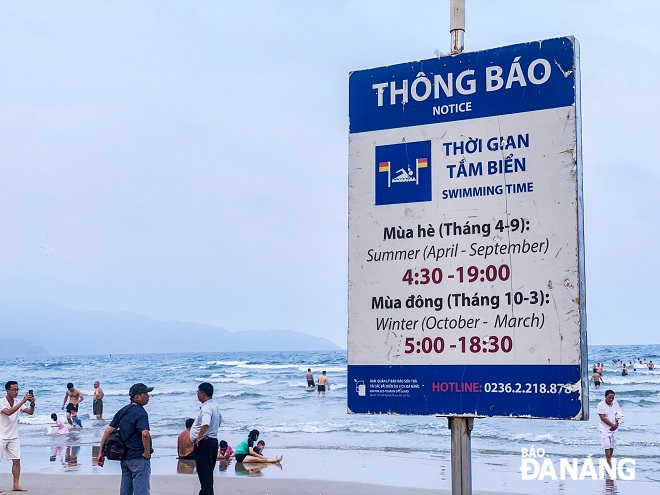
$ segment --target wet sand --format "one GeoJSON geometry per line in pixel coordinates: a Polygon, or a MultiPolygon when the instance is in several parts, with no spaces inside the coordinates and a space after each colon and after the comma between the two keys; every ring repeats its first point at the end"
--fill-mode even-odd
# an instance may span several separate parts
{"type": "MultiPolygon", "coordinates": [[[[373,484],[321,480],[289,479],[269,479],[249,478],[227,478],[215,480],[215,493],[219,495],[229,493],[236,495],[246,494],[259,495],[414,495],[449,495],[451,490],[433,490],[429,489],[396,487],[373,484]]],[[[29,489],[29,493],[36,495],[68,495],[72,493],[102,495],[118,495],[121,477],[104,475],[72,475],[26,474],[21,479],[23,487],[29,489]]],[[[151,492],[158,495],[180,495],[186,493],[196,493],[199,489],[199,484],[196,476],[156,475],[151,477],[151,492]]],[[[10,488],[10,476],[4,473],[0,478],[3,493],[8,492],[10,488]]],[[[497,492],[484,492],[474,491],[474,495],[497,495],[497,492]]]]}
{"type": "MultiPolygon", "coordinates": [[[[448,495],[452,492],[448,458],[409,452],[348,451],[295,449],[273,450],[272,455],[284,454],[282,465],[219,462],[215,474],[216,494],[321,495],[335,494],[376,495],[448,495]]],[[[51,448],[26,447],[22,449],[22,466],[21,485],[34,494],[79,494],[118,495],[121,476],[120,462],[107,460],[103,469],[95,464],[96,447],[82,445],[51,448]]],[[[193,461],[178,461],[172,449],[156,449],[157,453],[152,460],[152,494],[168,494],[197,493],[200,488],[193,461]]],[[[505,466],[473,466],[473,486],[475,494],[528,494],[534,492],[515,480],[521,475],[507,471],[505,466]]],[[[3,493],[11,493],[11,463],[0,461],[0,488],[3,493]]]]}

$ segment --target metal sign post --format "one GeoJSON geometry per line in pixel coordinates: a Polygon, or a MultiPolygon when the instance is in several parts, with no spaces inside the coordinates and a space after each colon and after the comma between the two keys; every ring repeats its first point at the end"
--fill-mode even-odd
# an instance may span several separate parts
{"type": "MultiPolygon", "coordinates": [[[[452,495],[472,495],[471,445],[471,435],[474,419],[465,417],[448,417],[448,421],[451,432],[451,465],[452,495]]],[[[451,55],[462,53],[464,49],[465,15],[465,0],[450,0],[450,19],[451,55]]]]}
{"type": "Polygon", "coordinates": [[[450,0],[450,22],[451,44],[451,54],[455,54],[462,53],[464,49],[465,16],[465,0],[450,0]]]}
{"type": "Polygon", "coordinates": [[[474,418],[468,417],[449,417],[448,421],[451,432],[451,465],[452,495],[472,495],[471,456],[471,435],[474,418]]]}

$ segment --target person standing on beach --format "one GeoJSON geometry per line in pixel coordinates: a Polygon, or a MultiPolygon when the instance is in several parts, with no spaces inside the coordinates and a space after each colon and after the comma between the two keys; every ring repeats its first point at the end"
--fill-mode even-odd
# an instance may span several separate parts
{"type": "Polygon", "coordinates": [[[217,403],[212,399],[214,391],[212,383],[203,382],[198,386],[197,397],[202,404],[198,415],[190,431],[190,439],[194,445],[194,452],[200,486],[199,495],[214,495],[213,476],[218,450],[218,429],[222,419],[217,403]]]}
{"type": "Polygon", "coordinates": [[[597,408],[597,412],[600,418],[599,427],[601,434],[601,440],[602,446],[605,450],[606,461],[611,467],[611,460],[616,443],[616,435],[619,425],[619,421],[623,416],[617,401],[614,400],[615,396],[615,392],[608,389],[605,393],[605,399],[598,404],[597,408]]]}
{"type": "Polygon", "coordinates": [[[13,486],[12,491],[28,491],[20,486],[19,481],[21,468],[20,459],[20,444],[18,434],[18,423],[19,411],[31,415],[34,413],[35,405],[35,399],[33,395],[28,392],[21,401],[17,401],[19,389],[17,381],[9,381],[5,383],[6,396],[0,400],[0,460],[4,455],[8,459],[12,459],[12,468],[13,486]],[[21,409],[29,400],[31,406],[21,409]]]}
{"type": "Polygon", "coordinates": [[[93,413],[96,417],[97,420],[102,420],[103,408],[103,403],[104,393],[100,386],[99,381],[95,381],[93,385],[94,386],[93,405],[93,413]]]}
{"type": "Polygon", "coordinates": [[[74,387],[73,383],[69,382],[67,385],[67,391],[66,391],[62,407],[61,409],[64,410],[66,405],[66,416],[68,421],[71,426],[73,426],[73,420],[70,413],[74,410],[78,413],[79,403],[84,400],[82,393],[78,389],[74,387]],[[67,399],[69,403],[67,405],[67,399]]]}
{"type": "Polygon", "coordinates": [[[321,396],[325,398],[326,388],[328,385],[329,387],[329,382],[327,378],[326,371],[323,371],[321,376],[319,377],[318,382],[318,386],[317,397],[321,396]]]}
{"type": "Polygon", "coordinates": [[[125,406],[116,413],[103,434],[100,444],[97,462],[99,467],[103,467],[105,462],[104,451],[105,443],[112,432],[119,429],[125,448],[125,456],[121,463],[122,476],[121,480],[120,495],[150,495],[150,481],[151,469],[150,460],[152,452],[148,414],[144,408],[149,401],[149,392],[153,391],[153,387],[148,387],[142,383],[136,383],[129,389],[130,404],[125,406]]]}
{"type": "Polygon", "coordinates": [[[315,383],[312,371],[311,373],[311,368],[308,368],[306,377],[308,388],[314,388],[315,384],[315,383]]]}

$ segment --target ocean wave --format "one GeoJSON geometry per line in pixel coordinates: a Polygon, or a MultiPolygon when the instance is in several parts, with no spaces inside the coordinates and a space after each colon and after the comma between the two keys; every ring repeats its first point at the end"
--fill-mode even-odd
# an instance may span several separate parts
{"type": "Polygon", "coordinates": [[[652,407],[660,405],[660,401],[654,401],[646,399],[640,398],[632,398],[630,399],[618,399],[617,401],[625,410],[625,406],[631,406],[652,407]]]}
{"type": "Polygon", "coordinates": [[[208,365],[219,366],[235,366],[244,365],[248,363],[248,361],[208,361],[207,363],[208,365]]]}
{"type": "Polygon", "coordinates": [[[298,369],[301,373],[306,373],[308,368],[311,369],[313,373],[319,375],[322,371],[331,372],[340,372],[347,373],[347,367],[345,366],[326,365],[320,364],[321,365],[299,366],[298,369]]]}
{"type": "MultiPolygon", "coordinates": [[[[303,376],[302,378],[298,378],[294,379],[280,381],[280,384],[288,388],[302,389],[306,389],[307,385],[306,381],[303,376]]],[[[345,381],[336,381],[330,382],[330,387],[337,389],[345,389],[347,386],[345,381]]]]}
{"type": "MultiPolygon", "coordinates": [[[[50,414],[46,415],[37,415],[29,416],[22,413],[19,417],[19,423],[27,425],[51,425],[55,423],[51,419],[50,414]]],[[[61,417],[58,416],[59,420],[65,417],[65,413],[62,413],[61,417]]]]}
{"type": "Polygon", "coordinates": [[[53,362],[34,362],[31,364],[38,366],[39,366],[46,368],[69,367],[73,364],[72,363],[68,361],[57,361],[53,362]]]}
{"type": "MultiPolygon", "coordinates": [[[[180,387],[160,388],[156,383],[154,386],[154,390],[150,392],[150,396],[167,395],[176,395],[188,393],[187,391],[182,391],[180,387]]],[[[123,389],[114,389],[104,390],[105,396],[112,397],[121,397],[128,396],[129,388],[123,389]]],[[[91,397],[93,396],[93,392],[89,392],[81,391],[86,399],[85,398],[84,404],[91,403],[91,397]]]]}
{"type": "Polygon", "coordinates": [[[549,434],[541,434],[525,433],[520,434],[515,434],[510,437],[515,441],[540,442],[559,443],[559,440],[549,434]]]}
{"type": "Polygon", "coordinates": [[[243,373],[237,372],[231,371],[233,372],[226,372],[224,376],[228,378],[240,378],[244,377],[248,375],[248,373],[243,373]]]}
{"type": "Polygon", "coordinates": [[[251,379],[238,379],[240,380],[236,380],[236,383],[243,385],[254,386],[263,385],[269,383],[270,383],[274,380],[271,379],[267,380],[251,379]]]}
{"type": "Polygon", "coordinates": [[[660,384],[660,376],[656,376],[652,377],[647,376],[631,377],[631,375],[627,375],[626,377],[620,376],[613,377],[607,375],[603,377],[603,382],[601,385],[601,390],[604,386],[606,387],[611,384],[614,385],[649,385],[656,386],[660,384]]]}
{"type": "Polygon", "coordinates": [[[205,378],[200,378],[200,380],[205,381],[213,381],[226,384],[231,383],[236,383],[240,380],[250,375],[248,374],[240,374],[234,373],[228,374],[216,373],[212,373],[209,377],[205,378]]]}
{"type": "Polygon", "coordinates": [[[211,381],[217,384],[228,385],[230,385],[238,382],[237,381],[236,379],[228,379],[224,377],[221,379],[217,378],[209,379],[205,379],[201,381],[211,381]]]}
{"type": "MultiPolygon", "coordinates": [[[[616,400],[619,401],[623,399],[641,398],[645,398],[660,397],[660,390],[636,389],[631,390],[616,390],[616,400]]],[[[596,397],[599,401],[603,399],[603,395],[599,394],[596,397]]]]}
{"type": "Polygon", "coordinates": [[[295,395],[279,395],[279,398],[289,401],[294,400],[299,400],[306,399],[307,396],[302,394],[297,394],[295,395]]]}
{"type": "Polygon", "coordinates": [[[231,391],[229,392],[215,393],[214,398],[232,397],[233,398],[262,398],[263,396],[262,394],[253,392],[235,391],[231,391]]]}
{"type": "Polygon", "coordinates": [[[236,366],[239,368],[258,369],[263,370],[274,370],[289,369],[293,369],[298,367],[298,365],[282,364],[283,365],[277,364],[251,364],[245,363],[247,364],[242,364],[236,366]]]}
{"type": "Polygon", "coordinates": [[[578,434],[555,436],[545,433],[536,433],[530,432],[518,433],[483,431],[480,429],[474,429],[472,435],[473,437],[487,440],[491,440],[496,443],[504,445],[511,442],[516,446],[524,445],[524,443],[536,443],[542,446],[552,445],[557,446],[571,446],[587,444],[591,441],[594,445],[599,444],[597,431],[586,440],[583,436],[578,434]]]}
{"type": "MultiPolygon", "coordinates": [[[[355,422],[351,423],[335,422],[292,422],[284,424],[273,424],[268,427],[268,432],[285,433],[337,433],[341,432],[354,433],[377,434],[415,434],[420,433],[416,425],[403,425],[384,421],[380,422],[355,422]]],[[[421,434],[436,434],[439,432],[427,431],[422,431],[421,434]]]]}

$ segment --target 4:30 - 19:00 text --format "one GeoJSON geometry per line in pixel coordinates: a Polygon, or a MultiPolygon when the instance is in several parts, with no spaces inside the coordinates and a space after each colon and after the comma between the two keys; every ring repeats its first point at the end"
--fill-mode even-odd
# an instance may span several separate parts
{"type": "Polygon", "coordinates": [[[489,265],[484,268],[473,266],[456,268],[456,274],[453,273],[445,276],[442,269],[438,267],[434,268],[422,268],[418,270],[407,269],[401,280],[409,285],[415,285],[440,284],[444,278],[448,279],[456,279],[460,283],[486,282],[505,281],[509,279],[511,275],[511,270],[508,264],[503,264],[499,266],[489,265]]]}

